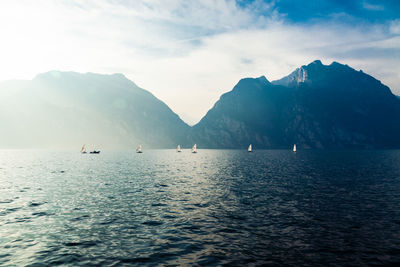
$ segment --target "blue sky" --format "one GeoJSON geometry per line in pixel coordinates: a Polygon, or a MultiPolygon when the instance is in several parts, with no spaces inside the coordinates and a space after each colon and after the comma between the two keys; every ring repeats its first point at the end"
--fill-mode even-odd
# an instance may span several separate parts
{"type": "Polygon", "coordinates": [[[0,80],[20,78],[31,79],[38,73],[54,70],[107,73],[121,72],[140,86],[149,90],[166,103],[186,121],[192,123],[200,119],[223,93],[230,90],[240,78],[265,75],[269,80],[278,79],[304,64],[320,58],[325,65],[337,61],[364,71],[379,79],[396,93],[400,93],[400,0],[318,1],[301,1],[277,0],[273,1],[213,0],[66,0],[1,0],[0,5],[0,32],[2,39],[0,50],[0,80]]]}
{"type": "MultiPolygon", "coordinates": [[[[317,0],[303,1],[280,0],[276,1],[272,1],[276,10],[285,17],[286,20],[292,23],[316,23],[319,21],[331,20],[343,23],[384,23],[398,18],[400,13],[400,2],[397,0],[342,0],[317,0]]],[[[239,4],[244,7],[258,1],[239,1],[239,4]]],[[[271,3],[271,1],[264,1],[267,3],[271,3]]]]}

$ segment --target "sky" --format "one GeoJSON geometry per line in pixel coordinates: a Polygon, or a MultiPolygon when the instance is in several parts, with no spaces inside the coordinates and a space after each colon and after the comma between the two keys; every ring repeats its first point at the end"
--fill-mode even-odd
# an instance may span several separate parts
{"type": "Polygon", "coordinates": [[[372,75],[390,87],[393,93],[400,94],[400,0],[311,0],[307,1],[273,0],[190,0],[10,0],[0,0],[0,80],[19,79],[31,79],[40,73],[52,70],[105,73],[121,73],[163,101],[187,123],[193,124],[200,120],[224,92],[230,91],[241,78],[265,76],[270,81],[282,78],[298,67],[319,59],[325,64],[337,61],[372,75]]]}

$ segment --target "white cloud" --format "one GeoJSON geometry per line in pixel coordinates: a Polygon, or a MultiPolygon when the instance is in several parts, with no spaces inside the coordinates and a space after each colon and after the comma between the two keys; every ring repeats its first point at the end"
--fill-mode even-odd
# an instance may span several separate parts
{"type": "Polygon", "coordinates": [[[200,119],[219,97],[222,93],[230,90],[240,78],[264,75],[272,81],[288,74],[297,67],[316,59],[322,59],[325,64],[334,60],[362,69],[381,80],[395,90],[399,90],[400,78],[399,56],[400,48],[396,21],[388,25],[346,27],[334,24],[296,25],[284,23],[272,5],[257,1],[245,8],[238,7],[232,0],[183,1],[179,0],[118,1],[114,0],[52,1],[2,0],[0,4],[0,31],[2,43],[0,47],[0,80],[15,78],[32,78],[35,74],[53,69],[105,73],[122,72],[142,87],[152,92],[179,114],[185,114],[186,118],[200,119]]]}
{"type": "Polygon", "coordinates": [[[392,21],[390,24],[390,31],[391,33],[396,35],[400,35],[400,19],[399,19],[392,21]]]}
{"type": "Polygon", "coordinates": [[[373,4],[366,1],[364,1],[363,4],[363,8],[367,9],[368,10],[376,11],[380,11],[384,10],[384,6],[376,4],[373,4]]]}

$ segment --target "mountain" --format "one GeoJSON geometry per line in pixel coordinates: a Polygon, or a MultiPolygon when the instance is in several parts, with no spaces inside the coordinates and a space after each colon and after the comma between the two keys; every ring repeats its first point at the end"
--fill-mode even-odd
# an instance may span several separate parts
{"type": "Polygon", "coordinates": [[[51,71],[40,75],[29,81],[9,81],[0,83],[0,120],[2,131],[0,131],[0,147],[5,148],[74,148],[79,149],[82,144],[87,144],[88,149],[95,148],[121,148],[130,149],[134,148],[139,144],[143,144],[147,147],[175,147],[177,143],[185,138],[190,127],[183,122],[169,107],[149,92],[141,88],[121,74],[105,75],[89,73],[83,74],[72,72],[51,71]]]}
{"type": "Polygon", "coordinates": [[[224,93],[198,124],[191,127],[183,122],[169,107],[149,92],[141,88],[121,74],[105,75],[90,73],[83,74],[72,72],[53,71],[41,74],[28,81],[8,81],[0,83],[0,148],[70,148],[79,149],[82,144],[87,144],[88,149],[96,148],[100,149],[115,148],[132,149],[141,143],[147,148],[173,148],[179,143],[185,147],[197,143],[199,148],[245,148],[251,143],[254,148],[291,148],[295,142],[298,148],[400,148],[400,99],[392,94],[389,88],[369,75],[336,62],[325,66],[318,60],[301,67],[282,79],[271,82],[264,77],[241,79],[231,92],[224,93]]]}
{"type": "Polygon", "coordinates": [[[245,148],[251,142],[254,148],[290,148],[295,142],[299,148],[389,148],[400,147],[400,100],[391,93],[390,89],[379,81],[361,71],[357,71],[348,66],[335,62],[329,65],[324,65],[318,60],[301,67],[280,80],[269,82],[265,77],[241,79],[231,92],[223,94],[213,107],[191,131],[192,141],[198,143],[199,147],[224,148],[245,148]]]}

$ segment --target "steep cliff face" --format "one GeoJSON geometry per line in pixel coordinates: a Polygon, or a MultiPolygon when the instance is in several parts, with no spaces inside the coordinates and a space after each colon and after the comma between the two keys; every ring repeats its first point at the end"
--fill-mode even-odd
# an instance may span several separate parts
{"type": "Polygon", "coordinates": [[[222,147],[226,148],[247,147],[249,143],[253,143],[257,147],[264,147],[279,146],[282,141],[284,127],[288,118],[284,118],[283,115],[288,113],[291,104],[288,100],[292,101],[291,92],[288,88],[273,85],[264,77],[253,79],[243,79],[236,85],[232,91],[221,96],[221,98],[199,123],[192,128],[194,142],[197,138],[199,144],[204,144],[209,147],[217,148],[222,147]]]}
{"type": "Polygon", "coordinates": [[[377,80],[361,71],[357,71],[347,66],[335,62],[330,65],[324,65],[319,61],[315,61],[307,65],[297,69],[289,75],[277,81],[270,83],[263,77],[255,79],[243,79],[236,85],[232,91],[224,94],[216,104],[198,124],[193,127],[192,138],[199,143],[210,147],[229,148],[244,147],[250,143],[259,148],[279,148],[290,147],[294,143],[303,148],[370,148],[399,147],[400,121],[400,100],[391,93],[390,89],[377,80]]]}

